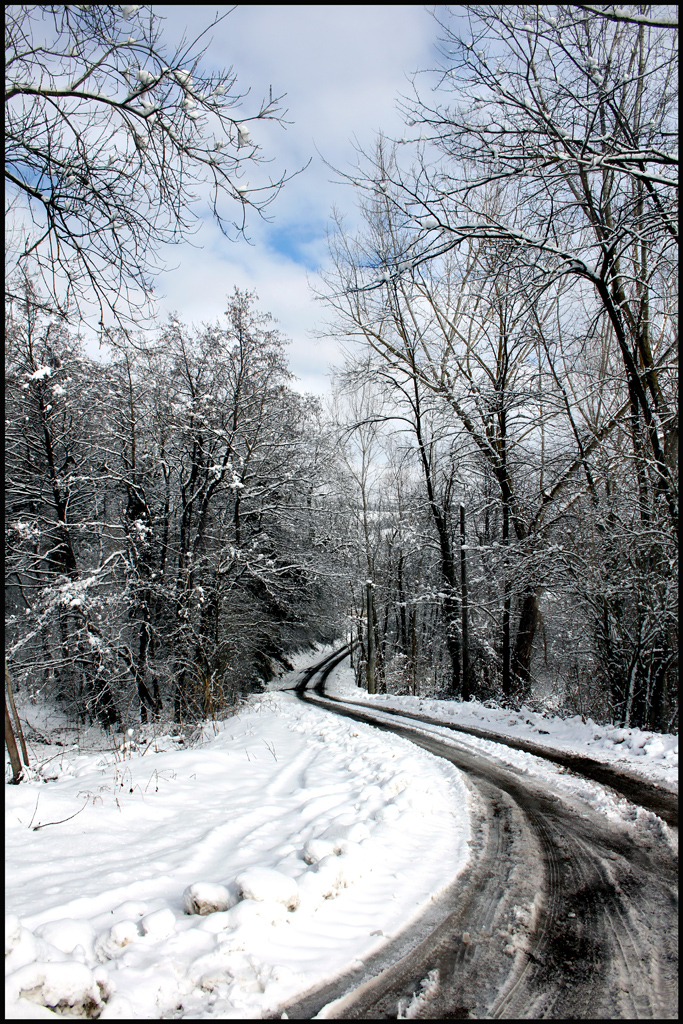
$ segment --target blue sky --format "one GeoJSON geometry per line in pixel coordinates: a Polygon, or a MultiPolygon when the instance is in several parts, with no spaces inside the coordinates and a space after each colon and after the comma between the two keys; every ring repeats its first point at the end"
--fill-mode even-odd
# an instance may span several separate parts
{"type": "MultiPolygon", "coordinates": [[[[269,209],[273,223],[265,223],[253,215],[249,224],[252,244],[227,242],[208,217],[192,245],[168,249],[169,271],[156,281],[162,314],[174,309],[187,323],[216,318],[225,307],[225,297],[235,286],[257,290],[260,307],[278,318],[282,332],[291,339],[290,363],[301,390],[318,393],[329,389],[329,364],[340,359],[336,344],[311,338],[323,312],[308,289],[327,256],[326,234],[333,204],[344,214],[351,229],[356,222],[353,189],[334,182],[335,175],[326,164],[348,171],[355,162],[354,143],[371,150],[377,131],[400,138],[405,132],[395,106],[399,93],[408,91],[410,73],[435,65],[438,25],[426,9],[417,5],[319,5],[246,5],[237,7],[214,31],[204,62],[215,67],[234,67],[240,91],[252,90],[242,107],[247,117],[272,86],[275,96],[286,92],[287,128],[255,121],[251,135],[273,160],[272,173],[291,172],[311,161],[309,167],[289,183],[269,209]]],[[[171,45],[184,33],[190,38],[213,21],[214,14],[230,8],[155,4],[154,11],[166,19],[163,34],[171,45]]]]}

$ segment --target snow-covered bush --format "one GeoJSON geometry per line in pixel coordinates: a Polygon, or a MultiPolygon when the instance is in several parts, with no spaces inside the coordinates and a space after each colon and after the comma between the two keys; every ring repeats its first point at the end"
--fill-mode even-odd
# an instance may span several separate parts
{"type": "Polygon", "coordinates": [[[29,1008],[21,1004],[27,1002],[52,1009],[63,1015],[73,1017],[98,1018],[113,992],[106,970],[100,967],[93,970],[76,961],[67,961],[59,963],[34,961],[11,974],[6,981],[6,1001],[10,1019],[14,1016],[30,1016],[29,1008]]]}
{"type": "Polygon", "coordinates": [[[205,915],[228,910],[236,902],[235,898],[225,886],[216,883],[198,882],[190,885],[183,891],[183,906],[186,914],[194,914],[205,915]]]}
{"type": "Polygon", "coordinates": [[[282,904],[290,910],[295,909],[299,903],[299,892],[297,882],[293,879],[273,869],[261,867],[252,867],[236,877],[236,883],[244,898],[259,901],[274,901],[282,904]]]}

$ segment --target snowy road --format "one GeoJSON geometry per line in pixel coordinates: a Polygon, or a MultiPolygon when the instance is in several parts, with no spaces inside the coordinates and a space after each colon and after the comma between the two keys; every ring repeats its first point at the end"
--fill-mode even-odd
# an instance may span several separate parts
{"type": "MultiPolygon", "coordinates": [[[[340,659],[332,657],[316,672],[306,672],[303,682],[319,690],[299,695],[326,710],[396,733],[462,768],[476,797],[472,862],[434,907],[409,937],[388,946],[354,973],[286,1007],[289,1018],[390,1019],[400,1016],[433,1019],[461,1017],[611,1019],[672,1018],[677,1016],[677,910],[676,861],[662,829],[640,829],[615,821],[542,775],[481,752],[482,740],[392,713],[323,698],[324,677],[340,659]]],[[[632,781],[629,798],[638,798],[632,781]]],[[[645,785],[644,805],[652,798],[645,785]]]]}

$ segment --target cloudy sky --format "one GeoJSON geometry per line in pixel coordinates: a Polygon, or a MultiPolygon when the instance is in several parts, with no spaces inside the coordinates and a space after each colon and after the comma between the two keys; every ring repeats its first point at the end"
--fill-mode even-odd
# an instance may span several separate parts
{"type": "MultiPolygon", "coordinates": [[[[291,339],[290,364],[302,391],[319,393],[329,388],[329,365],[339,358],[336,345],[310,337],[323,312],[309,290],[326,258],[326,236],[333,204],[346,216],[350,227],[356,221],[352,188],[334,182],[335,175],[323,161],[347,171],[355,161],[354,142],[371,150],[377,131],[400,138],[405,132],[395,106],[398,95],[409,91],[411,72],[435,66],[438,25],[426,9],[417,5],[317,5],[247,5],[238,7],[215,29],[203,64],[213,68],[233,66],[240,90],[252,89],[243,106],[245,117],[253,112],[272,85],[274,95],[286,94],[287,120],[292,122],[285,129],[259,121],[252,125],[252,137],[273,160],[272,174],[300,169],[311,159],[310,166],[287,185],[268,211],[274,219],[267,224],[252,215],[249,234],[253,245],[225,240],[208,216],[195,240],[200,247],[170,248],[165,258],[171,269],[156,282],[162,314],[176,310],[184,321],[196,323],[219,316],[234,285],[257,290],[260,308],[276,316],[282,332],[291,339]]],[[[184,32],[189,40],[211,23],[217,9],[222,13],[227,7],[155,5],[154,11],[165,18],[164,37],[173,45],[184,32]]]]}

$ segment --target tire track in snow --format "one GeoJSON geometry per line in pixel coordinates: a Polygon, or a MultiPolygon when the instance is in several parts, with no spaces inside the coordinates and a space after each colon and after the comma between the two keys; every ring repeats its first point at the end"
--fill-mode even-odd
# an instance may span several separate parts
{"type": "Polygon", "coordinates": [[[577,774],[609,787],[631,801],[658,815],[672,827],[678,827],[678,795],[662,786],[636,774],[621,770],[590,757],[563,752],[526,740],[520,740],[500,733],[457,724],[417,712],[382,707],[371,703],[344,699],[325,694],[327,700],[361,707],[371,711],[379,711],[473,736],[494,742],[541,757],[564,767],[577,774]]]}
{"type": "MultiPolygon", "coordinates": [[[[556,795],[508,768],[499,767],[459,742],[445,742],[402,723],[375,719],[366,705],[363,712],[327,698],[312,701],[333,712],[397,733],[464,769],[479,801],[479,848],[473,851],[473,864],[430,913],[432,929],[426,937],[419,927],[400,938],[350,976],[322,988],[287,1007],[289,1018],[393,1019],[410,1003],[410,1015],[435,1020],[457,1017],[611,1019],[671,1018],[676,1016],[676,884],[674,860],[668,848],[653,837],[638,838],[583,806],[556,795]],[[519,906],[532,908],[526,930],[517,933],[514,944],[503,938],[519,906]]],[[[324,678],[345,655],[330,656],[315,667],[324,678]]],[[[304,686],[316,677],[311,670],[304,686]]]]}
{"type": "Polygon", "coordinates": [[[264,793],[271,798],[284,794],[294,789],[298,790],[303,789],[306,773],[310,766],[311,756],[310,751],[304,749],[289,763],[284,764],[276,779],[264,787],[264,793]]]}

